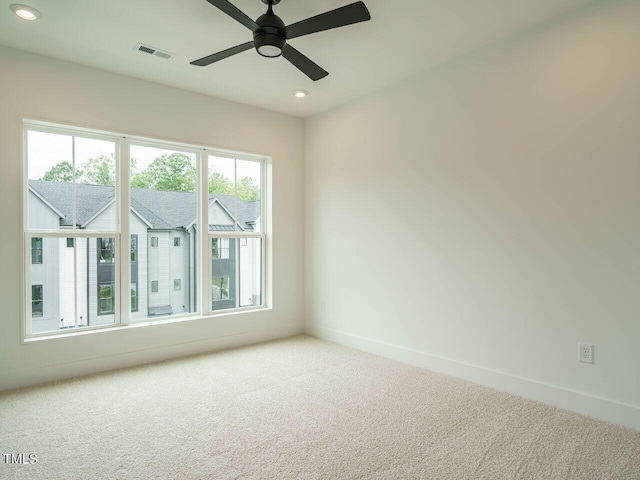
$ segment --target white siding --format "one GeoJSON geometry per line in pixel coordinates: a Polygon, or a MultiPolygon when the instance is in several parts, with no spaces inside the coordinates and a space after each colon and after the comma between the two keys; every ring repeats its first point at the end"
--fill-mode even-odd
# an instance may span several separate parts
{"type": "Polygon", "coordinates": [[[148,243],[149,297],[149,307],[170,305],[170,293],[169,286],[170,279],[169,256],[168,248],[170,239],[172,242],[172,232],[168,231],[150,231],[148,243]],[[151,282],[158,281],[158,292],[151,292],[151,282]],[[151,247],[151,241],[153,237],[158,237],[158,247],[151,247]]]}
{"type": "Polygon", "coordinates": [[[221,206],[218,202],[214,202],[210,204],[208,213],[209,225],[234,225],[234,220],[230,216],[221,206]]]}
{"type": "Polygon", "coordinates": [[[114,231],[116,227],[116,206],[114,201],[103,211],[98,215],[89,223],[84,227],[86,230],[99,231],[114,231]]]}
{"type": "Polygon", "coordinates": [[[137,292],[138,300],[138,308],[137,312],[133,312],[131,316],[132,321],[147,318],[148,314],[148,303],[150,287],[150,283],[148,280],[148,245],[150,245],[147,232],[147,226],[136,214],[132,213],[130,222],[131,224],[131,234],[138,236],[138,288],[137,292]]]}
{"type": "MultiPolygon", "coordinates": [[[[27,261],[31,269],[31,285],[43,285],[43,316],[34,318],[32,325],[33,333],[55,330],[59,327],[60,310],[59,287],[59,250],[57,240],[53,239],[43,239],[42,256],[42,264],[31,264],[31,244],[27,246],[27,261]]],[[[58,229],[60,217],[47,205],[29,190],[28,200],[29,204],[29,228],[34,229],[58,229]]]]}
{"type": "Polygon", "coordinates": [[[60,224],[60,216],[54,211],[31,191],[29,191],[28,199],[29,207],[28,214],[29,220],[28,224],[30,229],[58,229],[60,224]]]}
{"type": "Polygon", "coordinates": [[[168,252],[170,277],[169,290],[170,305],[174,314],[184,313],[189,311],[189,259],[188,255],[189,249],[187,234],[183,231],[174,231],[169,234],[169,239],[168,252]],[[175,290],[174,285],[175,280],[180,280],[181,285],[180,290],[175,290]],[[179,238],[179,246],[174,246],[174,239],[179,238]]]}
{"type": "Polygon", "coordinates": [[[66,244],[66,238],[57,239],[59,251],[60,294],[60,310],[59,314],[61,321],[61,325],[68,326],[76,324],[76,314],[74,289],[75,281],[75,261],[74,248],[68,248],[66,244]]]}

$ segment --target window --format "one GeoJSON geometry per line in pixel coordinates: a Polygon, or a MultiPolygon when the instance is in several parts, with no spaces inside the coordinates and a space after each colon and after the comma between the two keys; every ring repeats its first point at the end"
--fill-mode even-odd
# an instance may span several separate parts
{"type": "Polygon", "coordinates": [[[134,283],[131,284],[130,295],[130,299],[131,305],[130,307],[132,312],[136,312],[138,310],[137,297],[137,285],[134,283]]]}
{"type": "Polygon", "coordinates": [[[31,296],[32,302],[32,317],[43,317],[43,285],[32,285],[32,292],[31,296]]]}
{"type": "Polygon", "coordinates": [[[99,285],[99,309],[98,314],[101,315],[114,313],[115,307],[114,288],[114,284],[107,284],[105,285],[99,285]]]}
{"type": "Polygon", "coordinates": [[[264,162],[245,159],[219,157],[211,155],[208,159],[210,197],[209,218],[209,234],[211,245],[211,306],[213,311],[219,311],[255,307],[264,305],[265,268],[265,241],[266,237],[264,225],[265,212],[264,197],[264,162]]]}
{"type": "Polygon", "coordinates": [[[31,264],[43,264],[43,242],[42,238],[37,237],[31,239],[31,264]]]}
{"type": "Polygon", "coordinates": [[[107,326],[121,326],[140,321],[156,321],[159,316],[209,316],[220,311],[265,306],[266,252],[267,179],[268,159],[252,155],[232,154],[197,145],[179,145],[166,141],[64,126],[39,121],[23,120],[25,157],[23,248],[24,338],[66,333],[71,329],[98,329],[107,326]],[[42,294],[46,289],[48,293],[46,313],[42,294]],[[158,291],[160,277],[163,281],[163,292],[158,291]]]}
{"type": "Polygon", "coordinates": [[[138,312],[138,280],[139,276],[138,259],[139,254],[138,249],[138,234],[133,234],[130,238],[130,278],[131,282],[130,297],[130,313],[138,312]]]}
{"type": "Polygon", "coordinates": [[[98,255],[99,263],[114,263],[115,259],[114,244],[114,238],[97,238],[98,246],[98,255]]]}
{"type": "Polygon", "coordinates": [[[131,238],[131,244],[130,261],[134,263],[137,262],[138,247],[137,246],[138,236],[136,235],[132,235],[131,238]]]}
{"type": "Polygon", "coordinates": [[[212,258],[217,259],[229,259],[229,238],[212,238],[212,258]]]}
{"type": "Polygon", "coordinates": [[[231,279],[227,276],[213,276],[212,279],[212,298],[214,302],[229,300],[229,281],[231,279]]]}

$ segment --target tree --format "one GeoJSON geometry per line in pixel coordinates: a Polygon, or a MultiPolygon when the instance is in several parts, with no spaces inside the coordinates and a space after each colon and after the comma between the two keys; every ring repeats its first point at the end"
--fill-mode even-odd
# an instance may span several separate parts
{"type": "Polygon", "coordinates": [[[104,155],[90,158],[82,165],[84,172],[80,181],[86,184],[107,185],[111,186],[115,185],[115,162],[112,154],[110,158],[104,155]]]}
{"type": "Polygon", "coordinates": [[[135,188],[144,188],[148,189],[190,192],[194,192],[196,185],[196,170],[190,158],[186,154],[176,152],[168,155],[166,154],[153,160],[146,169],[142,172],[134,174],[131,181],[131,186],[135,188]]]}
{"type": "Polygon", "coordinates": [[[209,193],[215,194],[228,195],[233,195],[235,191],[234,187],[227,177],[217,172],[211,172],[209,178],[209,182],[208,187],[209,193]]]}
{"type": "Polygon", "coordinates": [[[260,190],[259,186],[255,185],[251,177],[246,176],[239,179],[237,184],[236,195],[243,200],[247,201],[251,201],[260,200],[260,190]]]}
{"type": "MultiPolygon", "coordinates": [[[[68,161],[63,161],[53,166],[50,170],[46,172],[42,178],[42,180],[46,181],[57,182],[65,182],[70,183],[74,180],[74,176],[73,167],[68,161]]],[[[76,169],[75,174],[75,179],[78,180],[83,174],[83,169],[76,169]]]]}

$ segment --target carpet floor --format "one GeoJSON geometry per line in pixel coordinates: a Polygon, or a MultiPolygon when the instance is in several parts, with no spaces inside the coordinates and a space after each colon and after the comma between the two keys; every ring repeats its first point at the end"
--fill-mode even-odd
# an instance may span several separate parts
{"type": "Polygon", "coordinates": [[[485,479],[605,479],[640,480],[640,432],[618,426],[307,336],[299,336],[267,343],[0,393],[0,454],[23,454],[24,465],[10,462],[12,457],[0,456],[0,479],[436,479],[442,480],[485,479]],[[29,454],[36,454],[37,463],[28,464],[29,454]]]}

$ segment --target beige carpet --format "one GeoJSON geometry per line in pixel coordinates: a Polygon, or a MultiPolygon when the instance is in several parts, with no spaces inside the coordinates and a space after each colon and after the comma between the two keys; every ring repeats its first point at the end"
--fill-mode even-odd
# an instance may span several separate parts
{"type": "Polygon", "coordinates": [[[403,364],[305,336],[285,340],[19,390],[0,393],[0,453],[37,454],[37,464],[27,465],[6,464],[0,456],[0,479],[270,479],[625,479],[640,479],[640,433],[403,364]]]}

